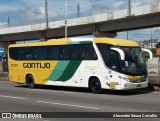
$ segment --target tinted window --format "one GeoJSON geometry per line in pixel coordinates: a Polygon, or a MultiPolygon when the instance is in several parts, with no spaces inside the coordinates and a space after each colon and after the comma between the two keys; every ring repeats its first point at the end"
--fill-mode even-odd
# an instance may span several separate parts
{"type": "Polygon", "coordinates": [[[80,45],[79,54],[79,58],[82,60],[97,60],[97,56],[92,44],[83,44],[85,45],[80,45]]]}
{"type": "Polygon", "coordinates": [[[97,60],[97,56],[92,44],[80,44],[82,45],[76,44],[78,45],[67,45],[57,46],[39,47],[34,47],[14,48],[10,48],[10,52],[9,50],[10,56],[11,58],[17,60],[48,60],[46,59],[53,60],[97,60]]]}
{"type": "Polygon", "coordinates": [[[27,47],[25,48],[21,48],[21,52],[22,58],[20,59],[25,60],[32,60],[33,58],[33,48],[31,47],[27,47]]]}
{"type": "Polygon", "coordinates": [[[116,71],[120,71],[119,68],[120,70],[119,63],[119,55],[116,51],[112,50],[110,50],[109,53],[109,68],[110,68],[116,71]]]}
{"type": "Polygon", "coordinates": [[[11,48],[10,47],[9,52],[11,59],[18,60],[29,60],[33,59],[33,48],[11,48]]]}
{"type": "Polygon", "coordinates": [[[62,59],[65,60],[70,60],[70,53],[69,50],[70,52],[69,46],[62,46],[62,59]]]}
{"type": "Polygon", "coordinates": [[[97,44],[99,50],[101,54],[106,65],[109,67],[109,52],[110,46],[109,46],[105,44],[97,44]]]}
{"type": "Polygon", "coordinates": [[[20,59],[20,48],[9,48],[9,55],[11,59],[18,60],[20,59]]]}
{"type": "Polygon", "coordinates": [[[79,46],[77,45],[71,45],[70,47],[71,55],[70,59],[73,60],[78,60],[79,51],[77,50],[79,50],[79,46]]]}
{"type": "Polygon", "coordinates": [[[108,67],[116,71],[119,71],[120,67],[119,66],[119,58],[120,60],[118,52],[115,51],[110,49],[112,47],[110,45],[104,44],[97,44],[98,48],[100,52],[107,67],[108,67]]]}
{"type": "Polygon", "coordinates": [[[50,46],[49,49],[48,59],[53,60],[58,60],[62,58],[62,54],[61,51],[60,46],[50,46]]]}
{"type": "Polygon", "coordinates": [[[46,60],[47,58],[47,47],[34,47],[34,59],[39,60],[46,60]]]}

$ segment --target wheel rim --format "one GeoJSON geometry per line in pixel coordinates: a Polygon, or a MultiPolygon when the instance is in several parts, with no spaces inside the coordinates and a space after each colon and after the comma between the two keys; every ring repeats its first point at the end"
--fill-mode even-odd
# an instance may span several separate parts
{"type": "Polygon", "coordinates": [[[95,92],[99,91],[101,88],[100,83],[96,81],[95,80],[92,84],[92,90],[95,92]]]}
{"type": "Polygon", "coordinates": [[[28,86],[31,87],[33,87],[34,83],[33,85],[33,82],[28,82],[28,86]]]}
{"type": "Polygon", "coordinates": [[[29,88],[33,88],[34,86],[34,80],[33,82],[32,78],[28,78],[27,81],[27,85],[29,88]]]}

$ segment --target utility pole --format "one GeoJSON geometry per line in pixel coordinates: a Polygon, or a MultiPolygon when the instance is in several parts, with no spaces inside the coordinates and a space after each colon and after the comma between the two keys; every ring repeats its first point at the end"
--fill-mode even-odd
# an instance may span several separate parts
{"type": "Polygon", "coordinates": [[[7,19],[7,24],[9,28],[10,26],[10,16],[8,14],[7,19]]]}
{"type": "Polygon", "coordinates": [[[151,38],[149,42],[150,46],[151,49],[152,47],[153,39],[153,35],[152,30],[151,28],[151,38]]]}
{"type": "MultiPolygon", "coordinates": [[[[131,0],[128,0],[128,16],[131,16],[131,0]]],[[[127,41],[129,38],[129,32],[127,30],[127,41]]]]}
{"type": "Polygon", "coordinates": [[[65,5],[65,38],[67,38],[67,20],[68,8],[68,0],[66,0],[65,5]]]}
{"type": "Polygon", "coordinates": [[[46,24],[46,28],[48,28],[48,0],[45,0],[45,16],[46,24]]]}
{"type": "Polygon", "coordinates": [[[152,29],[151,32],[151,41],[153,38],[152,29]]]}
{"type": "Polygon", "coordinates": [[[7,19],[7,26],[10,27],[10,18],[8,14],[7,19]]]}
{"type": "Polygon", "coordinates": [[[127,41],[129,38],[129,32],[127,30],[127,41]]]}
{"type": "Polygon", "coordinates": [[[131,14],[131,0],[128,0],[128,16],[132,15],[131,14]]]}
{"type": "Polygon", "coordinates": [[[77,16],[79,19],[80,15],[80,4],[78,2],[77,7],[77,16]]]}

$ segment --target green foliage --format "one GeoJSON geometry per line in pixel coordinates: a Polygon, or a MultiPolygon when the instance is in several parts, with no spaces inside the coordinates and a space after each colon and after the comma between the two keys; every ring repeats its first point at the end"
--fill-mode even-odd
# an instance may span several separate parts
{"type": "Polygon", "coordinates": [[[149,58],[149,53],[144,51],[143,53],[145,58],[149,58]]]}
{"type": "Polygon", "coordinates": [[[160,41],[157,45],[156,43],[156,48],[160,48],[160,41]]]}
{"type": "Polygon", "coordinates": [[[157,57],[156,52],[156,48],[154,48],[152,49],[151,50],[153,54],[153,57],[157,57]]]}

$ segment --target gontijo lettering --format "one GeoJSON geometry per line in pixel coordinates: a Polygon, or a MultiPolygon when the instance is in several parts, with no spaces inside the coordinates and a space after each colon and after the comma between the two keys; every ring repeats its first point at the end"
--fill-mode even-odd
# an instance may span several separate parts
{"type": "Polygon", "coordinates": [[[48,68],[49,70],[50,66],[50,63],[23,63],[23,68],[48,68]]]}

